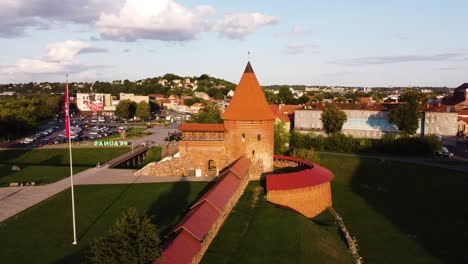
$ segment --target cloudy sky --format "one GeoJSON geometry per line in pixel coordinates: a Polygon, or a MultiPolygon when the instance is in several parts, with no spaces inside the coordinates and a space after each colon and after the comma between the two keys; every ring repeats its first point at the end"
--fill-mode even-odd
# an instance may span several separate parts
{"type": "Polygon", "coordinates": [[[70,74],[71,81],[84,81],[126,79],[133,80],[161,75],[168,72],[192,76],[205,73],[237,83],[249,56],[261,84],[304,84],[370,86],[444,86],[455,87],[468,80],[468,0],[396,0],[392,1],[374,0],[324,0],[284,1],[248,0],[226,1],[202,0],[0,0],[0,83],[39,81],[63,81],[65,73],[70,74]]]}

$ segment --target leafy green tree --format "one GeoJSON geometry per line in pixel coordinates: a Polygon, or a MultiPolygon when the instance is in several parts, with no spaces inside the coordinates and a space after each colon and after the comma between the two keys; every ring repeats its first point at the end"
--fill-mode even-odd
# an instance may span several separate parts
{"type": "Polygon", "coordinates": [[[296,100],[293,95],[290,89],[286,86],[282,86],[279,90],[278,97],[279,102],[283,104],[296,104],[296,100]]]}
{"type": "Polygon", "coordinates": [[[289,147],[289,142],[290,134],[285,127],[285,123],[282,121],[280,122],[275,122],[274,127],[274,153],[277,154],[285,154],[289,147]]]}
{"type": "Polygon", "coordinates": [[[344,123],[347,121],[347,117],[345,112],[340,109],[336,104],[326,104],[322,113],[321,118],[324,130],[328,134],[336,133],[341,131],[344,123]]]}
{"type": "Polygon", "coordinates": [[[118,105],[116,107],[116,113],[115,111],[116,116],[121,117],[119,118],[129,119],[134,117],[135,116],[136,106],[135,102],[133,102],[129,100],[120,100],[118,105]]]}
{"type": "Polygon", "coordinates": [[[417,91],[411,89],[407,89],[400,97],[400,99],[403,103],[398,107],[390,111],[387,116],[389,121],[397,126],[401,133],[410,135],[415,134],[418,127],[419,127],[418,120],[419,116],[418,107],[418,103],[419,95],[417,91]]]}
{"type": "Polygon", "coordinates": [[[273,104],[277,103],[278,99],[277,95],[270,90],[268,89],[262,89],[264,92],[265,97],[267,101],[269,104],[273,104]]]}
{"type": "Polygon", "coordinates": [[[223,122],[220,115],[220,110],[218,104],[214,102],[211,103],[203,105],[205,106],[200,110],[200,112],[199,113],[194,115],[192,118],[191,122],[196,123],[221,123],[223,122]]]}
{"type": "Polygon", "coordinates": [[[136,111],[136,116],[142,120],[147,120],[150,116],[150,106],[147,102],[143,101],[141,101],[141,102],[137,104],[136,111]]]}
{"type": "Polygon", "coordinates": [[[310,98],[306,95],[302,95],[304,96],[299,97],[297,101],[298,104],[305,104],[309,102],[310,100],[310,98]]]}
{"type": "Polygon", "coordinates": [[[130,208],[124,212],[122,216],[116,221],[109,231],[107,235],[92,242],[89,257],[90,263],[100,263],[104,264],[109,263],[151,263],[161,255],[159,232],[148,216],[139,214],[135,208],[130,208]]]}
{"type": "Polygon", "coordinates": [[[388,114],[388,118],[389,122],[395,124],[402,133],[410,135],[415,134],[418,127],[418,114],[417,107],[410,103],[405,103],[396,108],[391,110],[388,114]]]}

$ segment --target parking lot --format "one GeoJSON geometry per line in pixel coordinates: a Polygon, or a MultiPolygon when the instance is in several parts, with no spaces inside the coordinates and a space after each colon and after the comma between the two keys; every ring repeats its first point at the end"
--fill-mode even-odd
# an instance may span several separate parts
{"type": "MultiPolygon", "coordinates": [[[[129,126],[122,126],[117,123],[115,119],[102,117],[75,117],[70,119],[70,137],[72,142],[77,142],[97,139],[111,135],[120,133],[123,130],[128,130],[129,126]]],[[[31,136],[18,140],[16,146],[19,147],[40,147],[46,145],[53,145],[67,142],[68,140],[65,136],[65,130],[63,120],[53,119],[47,124],[43,126],[31,136]]]]}

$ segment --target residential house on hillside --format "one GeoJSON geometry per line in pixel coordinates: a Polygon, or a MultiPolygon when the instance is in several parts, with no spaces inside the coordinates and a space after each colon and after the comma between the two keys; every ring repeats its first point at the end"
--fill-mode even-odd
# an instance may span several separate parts
{"type": "Polygon", "coordinates": [[[464,83],[454,90],[453,94],[454,95],[445,97],[443,101],[444,104],[451,106],[456,110],[468,109],[468,83],[464,83]]]}

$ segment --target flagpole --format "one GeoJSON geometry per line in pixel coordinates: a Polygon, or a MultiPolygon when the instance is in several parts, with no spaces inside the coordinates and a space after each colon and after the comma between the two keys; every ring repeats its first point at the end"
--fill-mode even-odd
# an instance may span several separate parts
{"type": "Polygon", "coordinates": [[[68,137],[69,146],[70,168],[71,193],[72,205],[73,236],[73,240],[72,244],[77,246],[76,229],[75,211],[74,190],[73,172],[72,161],[71,139],[70,122],[69,110],[68,79],[68,73],[66,76],[66,89],[65,96],[66,94],[65,102],[66,112],[65,110],[67,124],[66,125],[66,129],[65,133],[68,137]]]}

